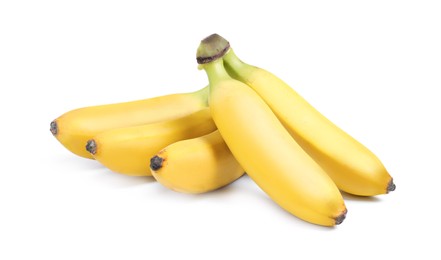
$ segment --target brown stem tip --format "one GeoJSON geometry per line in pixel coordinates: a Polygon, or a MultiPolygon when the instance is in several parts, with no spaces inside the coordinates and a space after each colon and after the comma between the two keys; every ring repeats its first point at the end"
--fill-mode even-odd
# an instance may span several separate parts
{"type": "Polygon", "coordinates": [[[396,189],[396,185],[394,183],[392,178],[388,184],[387,189],[387,193],[388,193],[395,190],[396,189]]]}
{"type": "Polygon", "coordinates": [[[347,209],[345,209],[342,213],[335,218],[335,225],[339,225],[343,222],[346,217],[347,211],[347,209]]]}
{"type": "Polygon", "coordinates": [[[55,120],[51,122],[50,125],[50,130],[51,132],[54,136],[57,135],[58,132],[58,128],[57,123],[55,120]]]}
{"type": "Polygon", "coordinates": [[[86,149],[87,151],[94,155],[95,153],[96,155],[97,150],[97,146],[96,142],[92,139],[88,141],[87,140],[86,149]]]}
{"type": "Polygon", "coordinates": [[[201,41],[201,42],[198,48],[196,57],[198,64],[205,64],[213,61],[223,57],[225,53],[229,50],[230,46],[229,42],[224,38],[217,34],[212,34],[201,41]]]}
{"type": "Polygon", "coordinates": [[[164,159],[156,155],[157,156],[152,157],[150,160],[150,167],[153,171],[157,171],[158,170],[161,168],[162,168],[164,159]]]}

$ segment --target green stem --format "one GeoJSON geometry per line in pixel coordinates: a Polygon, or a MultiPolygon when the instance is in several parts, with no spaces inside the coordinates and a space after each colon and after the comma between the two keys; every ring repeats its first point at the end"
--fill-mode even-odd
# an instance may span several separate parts
{"type": "Polygon", "coordinates": [[[234,78],[243,81],[247,81],[245,80],[253,70],[255,67],[241,61],[236,55],[233,50],[234,49],[230,49],[223,57],[225,67],[229,74],[234,78]]]}
{"type": "Polygon", "coordinates": [[[203,88],[191,93],[190,94],[194,96],[199,100],[205,105],[208,106],[208,99],[209,91],[209,87],[208,85],[203,88]]]}
{"type": "Polygon", "coordinates": [[[238,70],[246,66],[246,64],[240,60],[232,49],[230,49],[224,56],[223,58],[226,64],[236,70],[238,70]]]}
{"type": "Polygon", "coordinates": [[[227,72],[224,66],[223,61],[222,59],[218,59],[216,60],[203,65],[202,68],[205,70],[208,77],[210,86],[214,86],[217,82],[225,80],[231,79],[231,77],[227,72]]]}

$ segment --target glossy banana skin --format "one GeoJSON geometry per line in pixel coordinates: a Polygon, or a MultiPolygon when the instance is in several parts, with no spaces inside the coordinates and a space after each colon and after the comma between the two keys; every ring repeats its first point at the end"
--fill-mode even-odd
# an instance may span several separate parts
{"type": "Polygon", "coordinates": [[[308,153],[313,158],[321,165],[341,190],[355,195],[366,196],[371,196],[388,193],[396,188],[392,178],[382,163],[374,153],[330,121],[283,81],[268,71],[247,64],[239,60],[231,48],[224,57],[225,66],[233,77],[245,83],[258,93],[261,98],[265,101],[294,138],[308,153]]]}
{"type": "Polygon", "coordinates": [[[206,108],[183,117],[139,126],[135,126],[110,130],[100,133],[87,142],[86,148],[96,160],[112,171],[123,174],[134,176],[151,176],[149,165],[150,158],[163,148],[175,142],[204,135],[216,130],[216,126],[211,117],[209,109],[206,108]]]}
{"type": "Polygon", "coordinates": [[[278,205],[299,218],[312,223],[325,226],[331,226],[342,223],[347,211],[341,194],[331,179],[315,161],[297,144],[264,101],[259,97],[257,93],[243,83],[233,79],[228,75],[223,66],[222,58],[202,65],[208,75],[210,86],[209,104],[212,116],[221,134],[234,156],[247,173],[278,205]]]}
{"type": "Polygon", "coordinates": [[[150,166],[152,174],[156,180],[168,188],[177,192],[190,193],[203,193],[215,190],[225,186],[233,182],[244,174],[244,170],[239,164],[230,151],[219,132],[217,130],[209,134],[199,137],[176,142],[168,146],[152,157],[150,166]]]}
{"type": "Polygon", "coordinates": [[[207,102],[208,86],[198,91],[189,93],[182,93],[160,96],[142,100],[86,107],[77,109],[67,112],[51,122],[50,129],[52,133],[63,146],[76,155],[87,158],[93,159],[90,153],[85,150],[86,142],[98,134],[108,130],[117,128],[141,125],[182,117],[207,107],[207,102]]]}

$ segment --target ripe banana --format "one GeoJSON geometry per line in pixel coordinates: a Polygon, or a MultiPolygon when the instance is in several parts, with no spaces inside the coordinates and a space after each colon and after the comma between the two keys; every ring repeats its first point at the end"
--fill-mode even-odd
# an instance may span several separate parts
{"type": "Polygon", "coordinates": [[[207,107],[208,86],[194,92],[173,94],[155,97],[147,99],[127,102],[86,107],[77,109],[67,112],[50,123],[50,130],[52,133],[63,146],[75,154],[87,158],[94,158],[84,148],[87,141],[96,135],[107,130],[124,127],[140,125],[177,118],[187,115],[207,107]]]}
{"type": "MultiPolygon", "coordinates": [[[[293,137],[325,170],[341,190],[355,195],[370,196],[387,193],[396,189],[391,177],[380,160],[367,148],[334,124],[312,106],[294,90],[280,79],[266,70],[249,65],[241,61],[230,47],[223,58],[226,67],[232,77],[245,83],[258,93],[262,99],[266,102],[293,137]]],[[[220,37],[220,41],[226,42],[226,40],[220,37]]]]}
{"type": "Polygon", "coordinates": [[[216,44],[217,35],[213,35],[202,40],[197,52],[197,60],[201,67],[205,70],[209,80],[209,104],[212,116],[220,132],[232,153],[250,177],[280,206],[294,215],[306,221],[320,225],[331,226],[341,223],[346,215],[346,208],[341,193],[331,179],[315,161],[302,149],[290,135],[265,102],[259,97],[257,93],[242,82],[232,79],[224,68],[223,61],[221,57],[227,49],[225,45],[216,44]]]}
{"type": "Polygon", "coordinates": [[[218,130],[211,133],[200,137],[176,142],[161,150],[158,154],[151,158],[150,168],[155,179],[166,187],[179,192],[190,193],[202,193],[212,191],[227,185],[233,182],[244,174],[244,170],[234,158],[218,130]]]}
{"type": "Polygon", "coordinates": [[[204,135],[214,131],[216,127],[211,117],[209,108],[204,109],[183,117],[144,125],[113,129],[100,133],[87,142],[86,150],[92,154],[95,159],[112,171],[128,175],[137,176],[151,176],[149,165],[149,159],[157,153],[161,149],[174,142],[204,135]]]}

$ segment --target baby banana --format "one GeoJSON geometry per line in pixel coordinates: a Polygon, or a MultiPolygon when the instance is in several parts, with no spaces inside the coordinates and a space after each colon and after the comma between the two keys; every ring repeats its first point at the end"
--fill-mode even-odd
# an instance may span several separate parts
{"type": "Polygon", "coordinates": [[[87,142],[86,149],[97,160],[112,171],[128,175],[137,176],[151,176],[148,160],[163,148],[170,144],[181,140],[198,137],[207,134],[216,130],[216,127],[211,117],[209,109],[206,108],[183,117],[144,125],[113,129],[100,133],[87,142]]]}
{"type": "MultiPolygon", "coordinates": [[[[249,85],[266,102],[293,137],[323,168],[329,175],[340,189],[348,193],[364,196],[370,196],[387,193],[396,189],[391,177],[380,160],[367,148],[334,124],[319,112],[295,91],[279,78],[266,70],[249,65],[241,61],[230,48],[223,57],[227,70],[233,77],[249,85]]],[[[227,41],[219,36],[218,41],[227,41]]]]}
{"type": "Polygon", "coordinates": [[[232,79],[224,68],[223,61],[221,57],[227,49],[225,42],[217,43],[215,34],[202,40],[197,52],[197,60],[208,76],[210,89],[209,94],[209,104],[212,116],[223,138],[234,156],[250,177],[281,207],[296,216],[306,221],[320,225],[331,226],[341,223],[346,215],[346,208],[341,193],[331,179],[315,161],[298,145],[264,101],[260,98],[258,94],[242,82],[232,79]]]}
{"type": "Polygon", "coordinates": [[[177,118],[187,115],[207,107],[208,86],[195,92],[173,94],[155,97],[147,99],[127,102],[86,107],[77,109],[67,112],[50,123],[50,131],[65,148],[77,155],[87,158],[94,158],[84,148],[86,142],[98,134],[107,130],[124,127],[140,125],[177,118]]]}
{"type": "Polygon", "coordinates": [[[179,192],[190,193],[202,193],[212,191],[227,185],[233,182],[244,174],[244,171],[232,154],[218,131],[199,137],[176,142],[161,150],[158,154],[151,158],[150,168],[155,179],[166,187],[179,192]]]}

